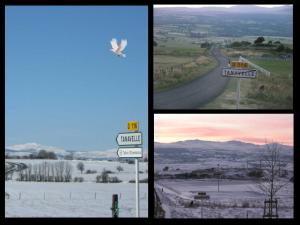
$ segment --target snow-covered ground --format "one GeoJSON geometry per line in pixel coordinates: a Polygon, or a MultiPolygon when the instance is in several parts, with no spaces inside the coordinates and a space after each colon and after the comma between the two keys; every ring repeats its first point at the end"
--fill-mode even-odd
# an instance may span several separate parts
{"type": "MultiPolygon", "coordinates": [[[[262,218],[263,213],[264,195],[253,181],[223,180],[220,181],[219,192],[218,191],[218,181],[213,179],[199,180],[186,180],[162,179],[154,183],[155,185],[156,191],[162,203],[166,218],[246,218],[247,216],[250,218],[262,218]],[[194,197],[199,191],[203,191],[210,196],[210,200],[195,200],[194,197]],[[191,201],[193,201],[193,206],[190,206],[191,201]]],[[[278,194],[278,205],[279,203],[278,213],[280,218],[293,218],[293,184],[289,182],[278,194]]]]}
{"type": "MultiPolygon", "coordinates": [[[[80,160],[69,160],[73,167],[72,177],[83,177],[85,182],[79,183],[31,182],[22,182],[16,181],[18,174],[14,172],[13,179],[5,182],[5,191],[11,196],[5,200],[5,216],[8,217],[111,217],[112,194],[118,194],[119,198],[119,217],[135,217],[135,183],[129,183],[129,180],[135,180],[135,164],[122,163],[115,161],[82,161],[85,166],[85,170],[97,170],[97,174],[83,174],[75,167],[80,160]],[[104,168],[113,172],[110,176],[117,176],[123,183],[95,183],[96,176],[101,174],[104,168]],[[116,168],[118,166],[123,167],[124,171],[118,172],[116,168]]],[[[148,217],[148,184],[143,182],[140,186],[140,217],[148,217]]],[[[148,177],[148,164],[144,162],[140,162],[140,179],[144,179],[148,177]]],[[[27,164],[34,164],[44,162],[46,160],[27,160],[21,159],[19,160],[8,160],[12,162],[21,162],[27,164]]],[[[54,163],[57,160],[47,160],[54,163]]]]}
{"type": "Polygon", "coordinates": [[[154,143],[154,151],[155,189],[158,197],[165,212],[165,217],[171,218],[263,218],[264,201],[268,198],[258,187],[258,182],[256,172],[261,170],[263,175],[266,176],[266,163],[263,159],[269,154],[267,146],[277,146],[280,151],[280,181],[287,184],[277,193],[278,201],[278,214],[280,218],[293,218],[294,206],[294,186],[292,181],[294,176],[294,165],[293,146],[288,146],[279,144],[263,145],[258,145],[237,141],[217,142],[197,140],[187,140],[170,143],[154,143]],[[204,200],[195,200],[194,198],[200,192],[206,192],[210,199],[204,200]],[[218,177],[220,177],[220,184],[218,193],[218,177]]]}

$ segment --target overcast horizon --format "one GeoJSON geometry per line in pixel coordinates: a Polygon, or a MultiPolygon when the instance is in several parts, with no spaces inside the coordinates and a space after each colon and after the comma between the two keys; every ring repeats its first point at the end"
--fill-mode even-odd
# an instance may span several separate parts
{"type": "MultiPolygon", "coordinates": [[[[214,7],[218,8],[216,7],[230,8],[234,6],[242,6],[240,5],[247,6],[253,6],[253,4],[247,4],[233,5],[229,5],[215,4],[213,5],[155,5],[152,7],[157,8],[178,8],[182,7],[193,8],[213,7],[214,7]]],[[[267,8],[271,8],[287,6],[288,5],[255,5],[255,6],[267,8]]]]}

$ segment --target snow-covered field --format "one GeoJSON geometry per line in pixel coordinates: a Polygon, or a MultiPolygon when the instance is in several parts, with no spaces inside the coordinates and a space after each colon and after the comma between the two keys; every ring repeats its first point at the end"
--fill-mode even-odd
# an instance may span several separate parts
{"type": "MultiPolygon", "coordinates": [[[[112,194],[118,194],[119,198],[119,217],[135,217],[135,183],[129,183],[129,180],[135,180],[135,164],[122,163],[115,161],[82,161],[85,166],[85,170],[97,170],[97,174],[83,174],[75,167],[80,160],[69,161],[73,167],[72,177],[83,177],[85,182],[79,183],[31,182],[24,182],[16,181],[18,174],[14,172],[13,179],[5,182],[5,191],[11,196],[5,200],[5,216],[8,217],[111,217],[112,194]],[[120,183],[95,183],[96,176],[101,174],[104,168],[113,172],[110,176],[116,176],[123,181],[120,183]],[[123,166],[124,171],[117,172],[116,166],[123,166]]],[[[140,217],[148,217],[148,184],[143,182],[140,186],[140,217]]],[[[148,164],[144,162],[140,162],[140,179],[144,179],[148,177],[148,164]]],[[[8,160],[11,162],[22,162],[26,164],[30,163],[33,164],[44,162],[46,160],[8,160]]],[[[55,162],[55,160],[49,160],[49,162],[55,162]]]]}
{"type": "MultiPolygon", "coordinates": [[[[187,180],[161,179],[155,183],[156,191],[162,203],[162,206],[166,213],[166,218],[247,218],[262,218],[263,212],[263,206],[265,198],[264,194],[262,193],[255,182],[243,180],[244,181],[234,180],[220,180],[219,193],[218,191],[217,180],[212,179],[196,180],[187,180]],[[210,196],[210,200],[195,200],[194,197],[199,191],[203,191],[210,196]],[[193,206],[190,206],[191,201],[193,201],[193,206]]],[[[293,218],[293,184],[289,183],[278,193],[278,205],[279,203],[278,213],[280,218],[293,218]]]]}

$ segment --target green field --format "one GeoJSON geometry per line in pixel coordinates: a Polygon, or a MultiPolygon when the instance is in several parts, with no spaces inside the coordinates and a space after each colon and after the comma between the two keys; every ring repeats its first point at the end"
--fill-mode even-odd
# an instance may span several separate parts
{"type": "Polygon", "coordinates": [[[214,68],[217,64],[216,60],[210,55],[210,50],[206,48],[201,48],[200,45],[192,41],[192,39],[185,37],[166,37],[157,39],[158,46],[154,47],[154,91],[160,91],[165,90],[179,86],[191,81],[201,76],[214,68]]]}
{"type": "MultiPolygon", "coordinates": [[[[240,109],[292,109],[293,105],[293,60],[267,60],[259,59],[253,60],[249,60],[258,65],[271,72],[269,77],[259,72],[256,79],[241,79],[241,88],[240,109]]],[[[209,109],[236,109],[236,86],[237,78],[232,78],[225,92],[211,102],[200,108],[209,109]]]]}

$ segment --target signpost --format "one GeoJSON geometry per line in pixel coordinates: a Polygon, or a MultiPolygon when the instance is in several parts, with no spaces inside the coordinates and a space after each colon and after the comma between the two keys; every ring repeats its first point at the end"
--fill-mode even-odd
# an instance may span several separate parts
{"type": "Polygon", "coordinates": [[[252,78],[252,79],[256,78],[257,74],[257,71],[253,69],[247,69],[249,65],[247,62],[237,61],[232,61],[230,64],[231,67],[224,67],[222,70],[222,74],[220,75],[227,77],[235,77],[239,79],[237,80],[236,101],[237,109],[239,109],[240,97],[240,86],[241,78],[252,78]]]}
{"type": "Polygon", "coordinates": [[[129,121],[127,126],[128,130],[133,132],[121,133],[119,133],[116,138],[116,140],[117,144],[122,147],[119,147],[117,153],[118,157],[123,158],[135,158],[136,176],[135,175],[136,181],[135,180],[136,185],[136,217],[139,217],[139,165],[138,158],[142,158],[143,157],[142,144],[142,134],[141,132],[137,132],[139,127],[139,125],[137,121],[129,121]]]}

